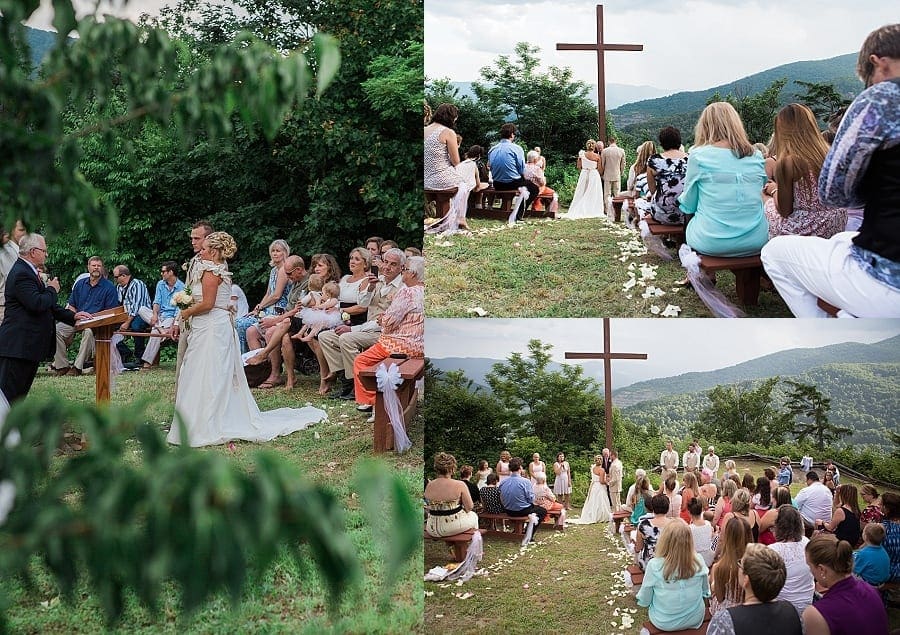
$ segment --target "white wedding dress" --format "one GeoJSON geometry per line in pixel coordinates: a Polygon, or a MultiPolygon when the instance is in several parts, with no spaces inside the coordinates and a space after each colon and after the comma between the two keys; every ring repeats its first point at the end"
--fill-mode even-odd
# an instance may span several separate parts
{"type": "Polygon", "coordinates": [[[561,214],[559,218],[572,219],[597,218],[606,216],[602,177],[597,169],[598,163],[585,157],[585,150],[580,150],[579,155],[582,166],[572,201],[566,214],[561,214]]]}
{"type": "Polygon", "coordinates": [[[608,522],[612,519],[612,515],[605,486],[600,481],[600,477],[594,473],[592,468],[591,473],[591,485],[581,513],[580,517],[570,519],[569,522],[575,524],[591,524],[603,522],[608,522]]]}
{"type": "MultiPolygon", "coordinates": [[[[231,291],[231,279],[226,265],[200,260],[201,273],[209,270],[222,279],[217,289],[215,306],[210,311],[190,318],[190,334],[180,374],[175,406],[176,418],[167,437],[169,443],[180,444],[180,427],[176,421],[179,413],[187,429],[189,444],[193,447],[224,444],[232,440],[266,441],[301,430],[327,418],[325,411],[309,406],[297,409],[283,408],[265,412],[260,411],[249,389],[239,352],[238,340],[229,306],[231,291]]],[[[197,302],[202,300],[202,286],[198,284],[192,289],[197,302]]]]}

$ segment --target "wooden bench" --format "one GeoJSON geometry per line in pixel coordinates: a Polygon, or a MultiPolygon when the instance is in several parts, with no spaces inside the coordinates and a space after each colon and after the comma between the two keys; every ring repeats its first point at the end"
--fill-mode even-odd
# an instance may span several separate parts
{"type": "Polygon", "coordinates": [[[415,415],[417,406],[417,399],[416,382],[424,376],[424,359],[400,359],[388,358],[373,366],[359,372],[360,380],[367,389],[376,391],[376,402],[374,408],[374,452],[379,453],[394,449],[394,434],[389,417],[384,407],[383,394],[377,390],[376,372],[379,365],[384,363],[389,366],[392,362],[397,364],[403,381],[397,389],[397,394],[403,413],[404,423],[407,428],[415,415]]]}
{"type": "Polygon", "coordinates": [[[642,218],[647,222],[651,235],[663,236],[667,236],[672,240],[676,242],[679,246],[685,242],[685,225],[672,225],[660,223],[650,216],[646,216],[642,218]]]}
{"type": "Polygon", "coordinates": [[[634,196],[623,195],[621,194],[612,198],[612,204],[615,222],[622,222],[622,211],[625,201],[631,201],[633,205],[634,196]]]}
{"type": "Polygon", "coordinates": [[[828,317],[836,318],[837,314],[840,309],[833,305],[820,298],[817,298],[817,306],[824,311],[830,316],[828,317]]]}
{"type": "MultiPolygon", "coordinates": [[[[479,522],[486,521],[491,521],[490,527],[483,528],[483,533],[487,535],[500,537],[505,539],[520,540],[525,536],[525,529],[529,520],[528,516],[512,516],[504,514],[479,513],[479,522]],[[511,531],[506,531],[496,528],[499,520],[504,527],[508,521],[510,525],[511,531]]],[[[551,511],[545,516],[544,523],[553,522],[556,530],[564,531],[564,527],[555,525],[562,513],[558,511],[551,511]]]]}
{"type": "Polygon", "coordinates": [[[707,607],[704,617],[704,621],[699,628],[691,629],[684,629],[676,631],[664,631],[658,628],[649,621],[643,623],[643,627],[649,635],[705,635],[707,631],[711,617],[711,615],[707,607]]]}
{"type": "Polygon", "coordinates": [[[466,558],[468,547],[471,542],[472,537],[476,531],[484,534],[486,530],[480,529],[478,530],[473,529],[461,533],[442,537],[433,536],[426,531],[428,530],[423,530],[423,535],[425,539],[436,541],[442,541],[452,548],[454,561],[461,562],[466,558]]]}
{"type": "Polygon", "coordinates": [[[625,511],[619,511],[613,513],[612,518],[614,526],[614,533],[618,534],[620,531],[622,522],[631,517],[630,516],[631,512],[625,511]]]}
{"type": "Polygon", "coordinates": [[[632,585],[632,592],[635,594],[641,585],[644,578],[644,573],[638,564],[630,564],[626,570],[630,577],[632,585]]]}
{"type": "MultiPolygon", "coordinates": [[[[468,214],[476,217],[500,220],[508,220],[511,210],[512,199],[518,194],[518,190],[495,190],[491,187],[477,192],[471,192],[469,199],[468,214]]],[[[552,196],[541,196],[540,199],[545,206],[544,210],[536,211],[529,208],[525,210],[523,217],[546,218],[552,218],[556,216],[547,209],[553,200],[552,196]]]]}
{"type": "Polygon", "coordinates": [[[442,217],[449,212],[452,198],[458,193],[458,187],[446,190],[425,190],[425,209],[428,210],[430,204],[434,203],[436,217],[442,217]]]}
{"type": "Polygon", "coordinates": [[[746,306],[754,306],[758,304],[761,277],[763,269],[759,255],[740,257],[717,257],[698,253],[700,260],[701,269],[707,272],[714,272],[720,270],[729,270],[734,274],[736,282],[736,291],[740,303],[746,306]]]}

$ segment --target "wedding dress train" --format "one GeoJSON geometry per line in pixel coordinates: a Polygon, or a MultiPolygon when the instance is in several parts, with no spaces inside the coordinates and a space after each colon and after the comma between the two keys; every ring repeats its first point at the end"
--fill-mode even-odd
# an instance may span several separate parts
{"type": "MultiPolygon", "coordinates": [[[[209,312],[193,316],[190,320],[190,337],[179,376],[175,407],[176,415],[167,439],[170,444],[181,444],[179,414],[186,427],[189,444],[193,447],[223,444],[231,440],[266,441],[301,430],[327,418],[325,411],[309,406],[298,408],[282,408],[264,412],[260,411],[249,389],[239,352],[238,338],[234,327],[232,315],[228,308],[231,294],[231,280],[226,266],[202,260],[200,264],[204,271],[211,271],[223,280],[217,288],[215,305],[209,312]]],[[[198,302],[202,301],[202,289],[199,285],[192,291],[198,302]]]]}

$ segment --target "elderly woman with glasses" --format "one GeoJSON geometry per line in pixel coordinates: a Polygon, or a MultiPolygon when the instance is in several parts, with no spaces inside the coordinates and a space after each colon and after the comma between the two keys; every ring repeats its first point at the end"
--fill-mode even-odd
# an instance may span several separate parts
{"type": "Polygon", "coordinates": [[[355,395],[359,411],[370,411],[375,402],[376,393],[365,388],[359,378],[360,371],[376,365],[380,362],[394,356],[417,358],[424,358],[424,290],[425,268],[424,258],[415,256],[407,259],[406,264],[401,271],[402,281],[407,286],[397,291],[388,309],[377,318],[382,330],[379,340],[372,346],[358,355],[354,362],[355,395]]]}

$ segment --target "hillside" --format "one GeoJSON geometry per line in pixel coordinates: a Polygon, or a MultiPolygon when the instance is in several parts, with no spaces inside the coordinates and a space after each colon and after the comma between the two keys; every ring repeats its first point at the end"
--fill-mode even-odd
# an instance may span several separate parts
{"type": "Polygon", "coordinates": [[[877,343],[865,344],[850,342],[831,345],[818,348],[798,348],[778,352],[715,371],[685,373],[677,376],[639,382],[614,391],[614,402],[621,408],[644,401],[660,399],[665,396],[704,391],[721,384],[728,384],[774,376],[795,376],[826,364],[847,363],[900,363],[900,335],[877,343]]]}
{"type": "Polygon", "coordinates": [[[673,95],[626,104],[610,111],[617,128],[624,133],[637,134],[643,131],[655,131],[665,125],[676,125],[684,133],[692,129],[700,112],[714,93],[745,95],[755,94],[770,86],[773,81],[784,78],[789,80],[782,92],[781,101],[787,103],[805,91],[795,80],[810,82],[832,83],[840,93],[850,99],[863,88],[855,73],[857,54],[853,53],[823,60],[794,62],[769,69],[732,82],[700,91],[680,92],[673,95]]]}
{"type": "MultiPolygon", "coordinates": [[[[671,90],[663,89],[650,86],[639,86],[611,83],[607,83],[606,88],[606,99],[608,109],[643,100],[647,100],[671,94],[671,90]]],[[[474,99],[474,93],[472,89],[472,82],[451,82],[452,86],[458,90],[460,97],[467,96],[474,99]]],[[[589,98],[593,104],[597,105],[597,97],[596,84],[590,84],[589,98]]]]}
{"type": "MultiPolygon", "coordinates": [[[[892,447],[887,435],[888,431],[896,429],[896,413],[900,411],[900,392],[897,388],[900,377],[900,363],[831,363],[792,375],[770,372],[766,376],[778,374],[782,377],[816,385],[818,389],[831,398],[830,422],[850,427],[855,432],[843,442],[877,445],[887,448],[892,447]]],[[[697,421],[700,413],[709,403],[705,390],[672,395],[622,408],[622,413],[637,424],[646,426],[654,422],[663,433],[679,436],[688,434],[691,425],[697,421]]],[[[777,404],[783,404],[784,384],[779,384],[773,393],[773,398],[777,404]]],[[[738,382],[719,381],[720,384],[735,384],[745,387],[754,386],[758,381],[751,380],[738,382]]]]}
{"type": "Polygon", "coordinates": [[[26,26],[26,37],[30,50],[30,58],[32,68],[37,68],[47,54],[53,47],[55,43],[57,35],[53,32],[36,29],[26,26]]]}

